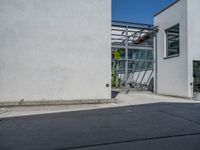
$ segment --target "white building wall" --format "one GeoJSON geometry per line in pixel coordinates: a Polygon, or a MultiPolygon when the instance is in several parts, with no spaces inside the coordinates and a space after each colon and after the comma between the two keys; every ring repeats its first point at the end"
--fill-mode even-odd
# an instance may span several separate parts
{"type": "Polygon", "coordinates": [[[160,94],[176,96],[188,97],[190,96],[188,90],[189,89],[188,84],[188,69],[187,46],[187,0],[180,0],[180,1],[158,15],[154,18],[154,24],[155,26],[159,26],[159,31],[157,36],[158,42],[157,40],[158,62],[157,87],[157,93],[160,94]],[[165,30],[177,24],[178,22],[180,25],[180,55],[181,56],[172,58],[166,59],[165,60],[166,45],[165,30]]]}
{"type": "Polygon", "coordinates": [[[65,100],[100,99],[107,99],[111,98],[111,88],[105,86],[111,82],[111,43],[110,39],[111,23],[111,0],[24,0],[0,0],[0,102],[4,101],[8,102],[24,100],[26,101],[45,100],[65,100]]]}
{"type": "MultiPolygon", "coordinates": [[[[189,49],[188,58],[188,76],[189,84],[193,82],[193,61],[196,60],[200,61],[200,15],[199,11],[200,1],[198,0],[188,0],[188,9],[187,13],[188,19],[188,51],[189,49]]],[[[192,98],[192,87],[189,86],[189,94],[192,98]]]]}

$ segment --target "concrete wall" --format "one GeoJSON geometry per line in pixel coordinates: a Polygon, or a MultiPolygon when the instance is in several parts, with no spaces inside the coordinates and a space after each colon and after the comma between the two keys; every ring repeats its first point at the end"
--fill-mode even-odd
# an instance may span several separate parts
{"type": "Polygon", "coordinates": [[[45,100],[67,100],[90,99],[107,99],[111,98],[111,88],[105,86],[111,82],[111,43],[110,39],[111,21],[111,0],[27,0],[0,0],[0,102],[4,101],[8,102],[24,100],[26,101],[45,100]]]}
{"type": "Polygon", "coordinates": [[[158,57],[157,61],[158,59],[157,89],[157,93],[159,94],[170,95],[175,96],[190,97],[189,90],[188,92],[189,87],[188,80],[188,55],[187,46],[188,48],[187,41],[187,0],[181,0],[175,4],[155,17],[154,20],[154,24],[155,26],[159,26],[159,31],[157,36],[158,40],[157,43],[158,57]],[[166,59],[165,60],[166,44],[166,39],[165,30],[177,24],[178,22],[180,25],[180,56],[172,58],[166,59]]]}
{"type": "MultiPolygon", "coordinates": [[[[200,15],[199,11],[200,1],[198,0],[188,0],[188,15],[187,13],[188,19],[188,51],[188,76],[189,84],[193,82],[193,60],[199,60],[200,62],[200,15]]],[[[193,96],[192,95],[192,89],[189,85],[189,95],[193,96]]]]}

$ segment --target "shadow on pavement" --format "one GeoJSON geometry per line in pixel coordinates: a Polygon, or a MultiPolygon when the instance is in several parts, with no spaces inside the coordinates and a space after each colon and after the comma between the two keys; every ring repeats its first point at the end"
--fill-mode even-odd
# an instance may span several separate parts
{"type": "Polygon", "coordinates": [[[111,98],[116,98],[117,96],[120,92],[116,91],[114,91],[112,90],[111,94],[111,98]]]}

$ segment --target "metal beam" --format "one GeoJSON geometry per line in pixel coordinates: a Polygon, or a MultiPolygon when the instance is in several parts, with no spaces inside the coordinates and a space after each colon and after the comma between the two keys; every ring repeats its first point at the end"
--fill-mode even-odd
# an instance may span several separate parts
{"type": "MultiPolygon", "coordinates": [[[[147,46],[128,46],[128,49],[132,49],[145,50],[153,50],[153,47],[147,46]]],[[[124,48],[125,50],[126,46],[124,45],[120,45],[112,44],[112,48],[122,48],[123,49],[124,48]]]]}

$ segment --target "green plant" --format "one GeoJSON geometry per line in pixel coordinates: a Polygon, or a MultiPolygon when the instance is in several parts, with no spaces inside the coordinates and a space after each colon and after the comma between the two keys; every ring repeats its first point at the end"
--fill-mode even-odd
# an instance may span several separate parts
{"type": "Polygon", "coordinates": [[[112,84],[113,87],[116,87],[117,81],[116,82],[117,75],[117,71],[118,61],[121,59],[122,55],[122,50],[120,49],[118,49],[112,52],[112,57],[114,61],[113,71],[112,84]]]}

